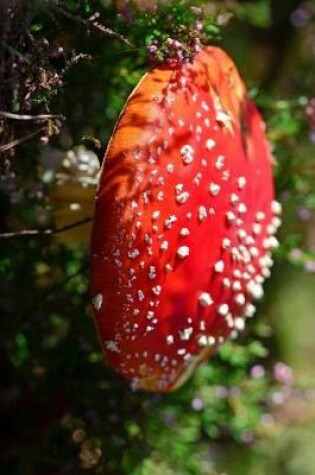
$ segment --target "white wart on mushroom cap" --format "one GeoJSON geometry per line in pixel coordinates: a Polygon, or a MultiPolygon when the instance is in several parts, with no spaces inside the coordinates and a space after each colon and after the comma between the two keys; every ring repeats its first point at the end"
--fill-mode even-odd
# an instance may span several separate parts
{"type": "Polygon", "coordinates": [[[260,115],[250,99],[233,63],[220,48],[208,47],[196,55],[193,62],[157,67],[145,76],[131,95],[118,121],[106,153],[96,203],[92,242],[91,288],[95,319],[103,349],[111,365],[135,387],[153,391],[169,391],[179,386],[196,366],[226,340],[244,329],[246,319],[253,316],[255,308],[252,302],[263,295],[263,282],[269,275],[272,264],[271,251],[277,244],[275,234],[280,222],[281,207],[274,199],[270,152],[260,115]]]}

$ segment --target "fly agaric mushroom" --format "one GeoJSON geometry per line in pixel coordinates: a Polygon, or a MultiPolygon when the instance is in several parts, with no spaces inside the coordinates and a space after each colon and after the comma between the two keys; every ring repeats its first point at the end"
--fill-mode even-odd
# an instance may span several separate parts
{"type": "Polygon", "coordinates": [[[206,47],[189,62],[179,62],[157,66],[144,76],[129,98],[116,126],[105,156],[96,202],[92,241],[91,287],[96,325],[104,352],[110,364],[136,388],[160,392],[173,390],[183,383],[198,364],[214,352],[219,345],[243,330],[247,319],[256,312],[252,301],[262,297],[264,281],[270,274],[272,248],[277,246],[275,234],[280,222],[281,206],[274,199],[272,172],[272,159],[264,132],[265,126],[253,102],[249,99],[244,85],[231,59],[218,47],[206,47]]]}

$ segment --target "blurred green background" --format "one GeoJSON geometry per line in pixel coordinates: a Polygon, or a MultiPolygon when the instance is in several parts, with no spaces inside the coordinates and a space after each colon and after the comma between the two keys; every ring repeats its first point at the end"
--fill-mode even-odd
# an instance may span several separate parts
{"type": "Polygon", "coordinates": [[[1,475],[65,475],[87,473],[118,475],[315,475],[315,163],[315,1],[290,0],[157,2],[141,0],[28,1],[4,0],[0,7],[0,167],[0,359],[1,475]],[[277,162],[275,169],[278,197],[284,208],[284,222],[279,234],[281,245],[275,256],[276,263],[258,312],[238,342],[226,343],[213,359],[199,368],[189,382],[171,395],[158,395],[134,392],[103,362],[90,313],[88,291],[90,221],[99,165],[116,119],[128,95],[150,65],[150,45],[157,44],[163,57],[166,37],[171,36],[186,45],[196,34],[196,22],[202,22],[201,41],[222,46],[235,60],[266,121],[269,136],[277,162]],[[22,121],[1,114],[1,110],[17,115],[55,114],[66,117],[22,121]],[[85,220],[80,226],[48,236],[40,232],[46,229],[57,229],[85,220]],[[9,235],[25,229],[40,230],[39,235],[9,235]]]}

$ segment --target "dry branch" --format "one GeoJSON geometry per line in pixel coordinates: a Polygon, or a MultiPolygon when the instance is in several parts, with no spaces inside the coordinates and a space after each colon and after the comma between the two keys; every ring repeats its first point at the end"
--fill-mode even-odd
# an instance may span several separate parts
{"type": "Polygon", "coordinates": [[[49,236],[59,234],[75,228],[82,225],[86,224],[92,221],[92,217],[88,217],[81,220],[58,228],[52,229],[46,229],[42,230],[36,229],[28,229],[15,232],[11,232],[5,233],[0,234],[0,239],[8,239],[18,237],[22,237],[45,236],[49,236]]]}

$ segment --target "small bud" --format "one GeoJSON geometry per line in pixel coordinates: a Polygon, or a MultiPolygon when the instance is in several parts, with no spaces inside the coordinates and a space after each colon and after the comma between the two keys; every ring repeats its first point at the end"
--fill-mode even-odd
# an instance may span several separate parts
{"type": "Polygon", "coordinates": [[[47,136],[41,136],[39,140],[41,144],[41,145],[46,146],[48,145],[49,141],[49,137],[47,136]]]}

